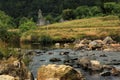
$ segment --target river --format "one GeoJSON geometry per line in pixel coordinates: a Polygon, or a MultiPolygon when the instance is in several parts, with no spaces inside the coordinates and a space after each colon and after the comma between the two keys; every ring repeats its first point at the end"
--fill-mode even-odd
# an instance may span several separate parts
{"type": "MultiPolygon", "coordinates": [[[[91,58],[89,59],[97,60],[101,62],[101,64],[110,64],[112,62],[120,61],[120,52],[111,52],[95,51],[75,51],[71,49],[53,49],[45,51],[40,50],[40,52],[44,52],[39,54],[41,55],[37,55],[33,57],[33,61],[30,63],[29,67],[32,72],[34,74],[34,78],[35,77],[38,75],[36,74],[38,69],[41,65],[56,64],[65,64],[64,61],[67,60],[75,60],[76,58],[80,58],[84,56],[87,56],[91,58]],[[62,61],[56,62],[50,62],[51,57],[52,58],[58,58],[62,61]],[[59,54],[63,52],[69,52],[69,55],[61,55],[59,54]],[[107,55],[105,56],[107,57],[101,57],[99,56],[103,54],[107,55]],[[53,54],[50,54],[51,53],[53,54]]],[[[77,65],[73,62],[72,62],[68,65],[70,65],[76,69],[82,71],[86,77],[87,79],[88,80],[120,80],[120,77],[115,77],[111,76],[103,77],[99,76],[99,74],[90,73],[79,68],[77,68],[77,65]]],[[[119,68],[120,68],[120,65],[113,65],[115,66],[119,68]]]]}
{"type": "Polygon", "coordinates": [[[116,65],[110,63],[120,63],[120,52],[112,52],[96,51],[87,51],[81,50],[75,51],[71,48],[72,46],[68,48],[63,48],[63,46],[62,46],[59,48],[55,48],[55,46],[54,45],[48,46],[41,46],[38,44],[30,45],[32,44],[21,44],[17,45],[9,45],[9,47],[16,48],[16,47],[19,48],[29,51],[34,51],[40,53],[38,54],[33,56],[32,60],[29,65],[28,67],[33,74],[36,79],[37,73],[37,71],[39,67],[43,65],[54,64],[66,64],[65,61],[70,60],[74,61],[67,64],[73,67],[78,70],[82,71],[86,78],[86,80],[120,80],[120,77],[118,76],[113,76],[115,77],[111,76],[103,77],[98,74],[100,73],[92,73],[92,72],[90,73],[86,71],[82,70],[82,69],[77,67],[75,60],[79,58],[87,56],[88,57],[91,59],[100,61],[102,65],[103,64],[109,64],[116,67],[120,69],[120,64],[116,64],[116,65]],[[61,60],[57,62],[50,62],[51,57],[52,58],[57,58],[61,60]],[[69,54],[65,55],[59,55],[64,52],[66,52],[69,54]],[[107,55],[104,57],[99,57],[102,55],[107,55]]]}

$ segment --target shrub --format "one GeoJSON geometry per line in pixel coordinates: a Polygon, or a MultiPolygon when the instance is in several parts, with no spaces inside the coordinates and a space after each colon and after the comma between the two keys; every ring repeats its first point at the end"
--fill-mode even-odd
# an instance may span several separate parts
{"type": "Polygon", "coordinates": [[[26,64],[24,65],[29,66],[29,64],[31,60],[31,58],[27,56],[26,56],[21,60],[26,64]]]}
{"type": "Polygon", "coordinates": [[[2,48],[4,47],[0,48],[0,50],[1,60],[4,56],[4,58],[7,58],[11,55],[9,53],[11,52],[7,49],[9,48],[2,48]]]}
{"type": "Polygon", "coordinates": [[[48,14],[45,18],[45,20],[49,21],[49,23],[54,23],[54,19],[52,15],[50,14],[48,14]]]}
{"type": "Polygon", "coordinates": [[[0,58],[1,60],[4,56],[2,52],[0,50],[0,58]]]}
{"type": "Polygon", "coordinates": [[[0,27],[0,38],[1,40],[6,42],[8,39],[8,33],[6,28],[1,26],[0,27]]]}
{"type": "Polygon", "coordinates": [[[50,35],[41,35],[40,39],[39,40],[42,45],[48,45],[52,44],[53,40],[50,35]]]}
{"type": "Polygon", "coordinates": [[[113,10],[114,14],[119,14],[120,12],[120,4],[117,4],[115,5],[113,10]]]}
{"type": "Polygon", "coordinates": [[[104,3],[104,7],[106,14],[113,14],[114,12],[113,11],[116,5],[116,3],[114,2],[106,2],[108,3],[104,3]]]}
{"type": "Polygon", "coordinates": [[[59,22],[62,18],[62,16],[60,15],[58,16],[54,19],[56,21],[54,22],[59,22]]]}
{"type": "Polygon", "coordinates": [[[83,18],[91,16],[91,14],[90,10],[88,6],[79,6],[81,7],[77,7],[75,11],[75,13],[78,19],[79,17],[80,19],[83,18]]]}
{"type": "Polygon", "coordinates": [[[20,39],[20,34],[17,32],[8,32],[8,36],[7,34],[8,38],[8,42],[17,43],[19,43],[20,39]]]}
{"type": "Polygon", "coordinates": [[[17,41],[18,42],[20,38],[20,36],[18,32],[8,32],[8,29],[4,27],[0,27],[0,40],[4,41],[5,42],[16,42],[17,41]]]}
{"type": "Polygon", "coordinates": [[[29,21],[29,19],[25,17],[22,17],[19,21],[19,25],[23,24],[29,21]]]}
{"type": "Polygon", "coordinates": [[[64,11],[63,9],[62,16],[64,20],[70,20],[75,19],[75,15],[73,10],[71,9],[65,9],[64,11]]]}
{"type": "Polygon", "coordinates": [[[12,28],[14,26],[13,19],[12,17],[8,16],[5,12],[1,11],[0,12],[0,26],[3,26],[7,28],[12,28]]]}
{"type": "Polygon", "coordinates": [[[93,16],[97,16],[102,14],[102,12],[100,8],[96,6],[94,6],[90,8],[91,15],[93,16]]]}
{"type": "Polygon", "coordinates": [[[118,16],[118,17],[120,21],[120,13],[118,16]]]}
{"type": "Polygon", "coordinates": [[[22,24],[20,24],[19,28],[21,33],[25,32],[29,30],[36,29],[36,24],[31,20],[29,20],[27,21],[22,24]]]}

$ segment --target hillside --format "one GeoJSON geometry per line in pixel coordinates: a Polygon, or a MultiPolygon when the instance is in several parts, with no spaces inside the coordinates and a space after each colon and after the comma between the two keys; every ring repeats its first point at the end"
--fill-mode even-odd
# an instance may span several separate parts
{"type": "Polygon", "coordinates": [[[66,42],[72,41],[76,39],[82,38],[99,39],[101,39],[107,36],[112,36],[115,40],[116,38],[118,42],[120,38],[120,22],[117,16],[106,16],[104,17],[99,17],[84,19],[75,20],[62,22],[63,23],[57,23],[45,26],[41,26],[36,29],[37,30],[32,30],[27,32],[22,35],[21,40],[22,41],[26,41],[39,42],[41,40],[41,36],[45,35],[49,35],[49,36],[52,40],[57,42],[58,41],[63,42],[61,41],[66,42]]]}

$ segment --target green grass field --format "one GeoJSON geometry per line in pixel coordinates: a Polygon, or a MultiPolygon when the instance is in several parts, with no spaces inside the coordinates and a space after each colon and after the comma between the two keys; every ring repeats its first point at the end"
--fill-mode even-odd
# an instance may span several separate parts
{"type": "Polygon", "coordinates": [[[85,19],[81,19],[77,20],[67,21],[60,23],[55,23],[50,25],[44,26],[39,26],[36,30],[32,30],[27,32],[22,35],[21,40],[22,42],[27,41],[39,42],[40,37],[43,35],[49,35],[53,40],[54,41],[72,41],[73,39],[84,38],[97,39],[101,39],[107,36],[111,36],[116,39],[116,38],[119,39],[120,37],[120,21],[118,17],[116,16],[115,16],[109,15],[111,16],[99,17],[85,19]]]}

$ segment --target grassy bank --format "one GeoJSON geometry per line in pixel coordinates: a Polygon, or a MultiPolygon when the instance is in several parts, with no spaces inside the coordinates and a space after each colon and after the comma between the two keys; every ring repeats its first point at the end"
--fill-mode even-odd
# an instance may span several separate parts
{"type": "MultiPolygon", "coordinates": [[[[45,35],[49,36],[50,40],[56,42],[65,42],[74,41],[75,39],[82,38],[99,39],[101,39],[109,35],[110,36],[111,36],[118,41],[120,41],[120,21],[118,17],[116,16],[107,16],[103,17],[98,17],[86,19],[82,19],[76,20],[68,21],[61,23],[57,23],[45,26],[41,26],[39,27],[35,30],[33,30],[23,33],[21,37],[21,42],[40,42],[42,41],[42,37],[41,36],[45,35]]],[[[47,40],[49,39],[47,38],[46,38],[47,40]]]]}

